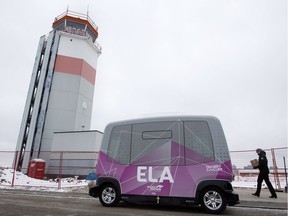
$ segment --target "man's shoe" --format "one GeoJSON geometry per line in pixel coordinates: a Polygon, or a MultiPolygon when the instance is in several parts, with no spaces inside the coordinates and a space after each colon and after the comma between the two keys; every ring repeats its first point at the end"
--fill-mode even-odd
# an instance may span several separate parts
{"type": "Polygon", "coordinates": [[[268,198],[275,198],[276,200],[277,196],[278,195],[272,195],[268,198]]]}
{"type": "Polygon", "coordinates": [[[254,193],[251,195],[259,197],[260,195],[256,193],[254,193]]]}

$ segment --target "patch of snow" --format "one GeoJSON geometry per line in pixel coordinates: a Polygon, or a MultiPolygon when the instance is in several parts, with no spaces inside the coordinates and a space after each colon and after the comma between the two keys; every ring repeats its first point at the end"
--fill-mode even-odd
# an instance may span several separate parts
{"type": "MultiPolygon", "coordinates": [[[[258,176],[250,177],[235,176],[235,178],[233,182],[232,181],[232,186],[236,188],[257,188],[257,180],[258,176]]],[[[285,188],[286,184],[286,181],[284,177],[279,177],[279,181],[281,188],[285,188]]],[[[270,177],[270,181],[273,187],[277,189],[275,180],[271,175],[270,177]]],[[[262,187],[263,188],[267,188],[267,186],[263,180],[262,187]]]]}
{"type": "Polygon", "coordinates": [[[78,180],[78,176],[73,177],[69,178],[62,178],[60,183],[57,179],[51,179],[45,180],[37,179],[29,177],[21,172],[17,171],[16,170],[15,175],[14,174],[14,170],[12,169],[4,168],[0,168],[0,189],[13,189],[13,188],[18,189],[36,190],[47,191],[55,191],[60,192],[71,191],[76,190],[82,188],[88,188],[88,183],[91,181],[83,180],[78,180]],[[13,181],[13,174],[14,176],[14,182],[13,181]],[[13,183],[13,187],[12,187],[12,183],[13,183]]]}

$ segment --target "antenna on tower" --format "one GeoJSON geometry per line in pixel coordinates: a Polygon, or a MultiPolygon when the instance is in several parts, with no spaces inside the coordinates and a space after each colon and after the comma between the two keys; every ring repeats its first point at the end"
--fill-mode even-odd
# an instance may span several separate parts
{"type": "Polygon", "coordinates": [[[87,18],[89,15],[89,3],[87,6],[87,18]]]}
{"type": "Polygon", "coordinates": [[[67,5],[67,13],[69,10],[69,5],[67,5]]]}

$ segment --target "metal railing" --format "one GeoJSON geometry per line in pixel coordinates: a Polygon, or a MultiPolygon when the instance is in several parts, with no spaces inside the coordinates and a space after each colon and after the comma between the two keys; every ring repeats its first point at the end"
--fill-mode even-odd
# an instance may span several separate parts
{"type": "MultiPolygon", "coordinates": [[[[63,188],[62,183],[62,179],[70,178],[74,178],[85,179],[90,173],[95,173],[96,169],[96,164],[98,156],[98,152],[84,151],[77,151],[79,152],[71,151],[48,151],[39,153],[42,160],[38,162],[37,159],[31,159],[28,167],[22,167],[21,170],[17,170],[17,162],[20,157],[20,151],[0,151],[0,167],[6,168],[12,170],[13,173],[11,181],[11,187],[18,186],[28,186],[17,181],[17,174],[22,173],[28,175],[28,177],[36,178],[41,177],[38,179],[50,179],[57,181],[58,185],[58,189],[63,188]],[[45,169],[39,166],[39,170],[37,170],[37,162],[40,165],[42,162],[43,160],[45,169]],[[32,164],[33,160],[36,162],[32,164]]],[[[32,153],[27,151],[23,154],[30,154],[32,153]]]]}
{"type": "Polygon", "coordinates": [[[62,18],[66,16],[70,16],[83,19],[88,21],[96,31],[98,31],[98,27],[89,16],[87,11],[87,14],[80,13],[69,10],[66,11],[55,18],[54,21],[60,20],[62,18]]]}
{"type": "MultiPolygon", "coordinates": [[[[270,171],[270,174],[274,181],[275,189],[281,190],[287,186],[287,182],[281,185],[279,180],[287,179],[286,163],[288,147],[283,147],[279,148],[263,149],[266,153],[266,155],[268,162],[268,167],[270,171]]],[[[233,171],[235,176],[250,177],[256,177],[260,171],[257,169],[253,169],[252,165],[251,165],[250,161],[254,159],[258,159],[258,155],[256,153],[255,149],[253,150],[246,150],[234,151],[230,151],[231,161],[232,159],[233,171]]],[[[284,182],[286,181],[281,181],[284,182]]]]}

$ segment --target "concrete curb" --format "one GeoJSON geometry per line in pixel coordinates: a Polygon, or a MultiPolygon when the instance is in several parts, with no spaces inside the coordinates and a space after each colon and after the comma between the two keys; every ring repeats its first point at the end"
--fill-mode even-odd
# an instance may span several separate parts
{"type": "Polygon", "coordinates": [[[271,195],[268,189],[262,189],[261,192],[260,197],[256,197],[251,194],[254,193],[256,189],[238,188],[234,188],[234,192],[238,194],[239,195],[240,203],[235,206],[238,207],[244,207],[257,208],[278,209],[288,210],[287,202],[287,198],[288,194],[284,192],[277,192],[277,199],[273,198],[269,198],[271,195]]]}

